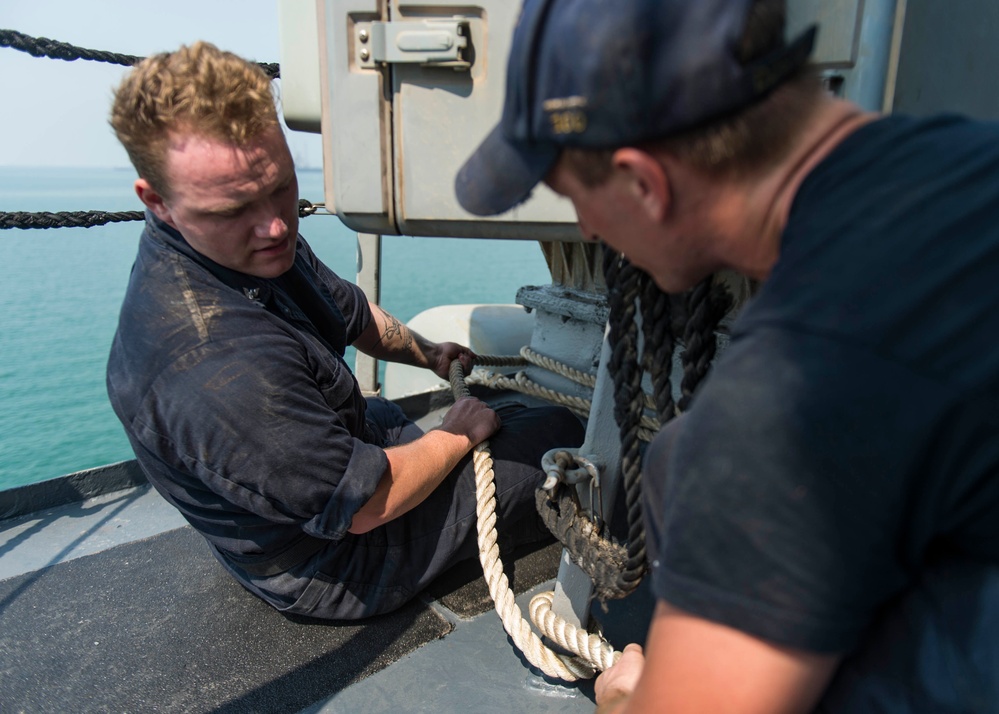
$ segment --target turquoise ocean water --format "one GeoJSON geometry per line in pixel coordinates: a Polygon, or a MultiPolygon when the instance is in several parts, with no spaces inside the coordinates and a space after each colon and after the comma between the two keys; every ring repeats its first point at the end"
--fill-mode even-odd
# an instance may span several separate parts
{"type": "MultiPolygon", "coordinates": [[[[142,224],[133,222],[86,229],[0,230],[0,270],[0,489],[30,483],[130,458],[130,447],[106,397],[103,371],[142,224]]],[[[431,306],[449,303],[512,303],[520,285],[548,283],[548,271],[537,243],[524,241],[465,241],[387,236],[383,240],[381,305],[404,322],[431,306]]],[[[134,176],[131,169],[65,169],[0,167],[0,211],[141,210],[131,188],[134,176]]],[[[333,217],[313,216],[302,220],[300,230],[323,261],[349,280],[356,272],[356,235],[333,217]]],[[[319,171],[300,171],[300,195],[314,202],[322,201],[322,177],[319,171]]]]}

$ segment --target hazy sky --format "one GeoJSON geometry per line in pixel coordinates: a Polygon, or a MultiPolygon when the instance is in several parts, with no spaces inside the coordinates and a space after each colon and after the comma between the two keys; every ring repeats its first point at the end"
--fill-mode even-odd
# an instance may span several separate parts
{"type": "MultiPolygon", "coordinates": [[[[65,42],[88,49],[144,56],[203,39],[255,61],[279,63],[278,0],[17,0],[0,0],[0,28],[65,42]]],[[[0,166],[76,166],[117,167],[129,165],[107,122],[111,91],[128,68],[96,61],[37,58],[13,48],[0,48],[0,166]]],[[[299,166],[321,167],[320,137],[291,131],[288,138],[299,166]]]]}

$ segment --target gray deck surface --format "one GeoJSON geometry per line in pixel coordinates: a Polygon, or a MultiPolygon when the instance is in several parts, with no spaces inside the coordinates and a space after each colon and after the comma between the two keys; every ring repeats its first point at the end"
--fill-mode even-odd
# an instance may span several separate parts
{"type": "MultiPolygon", "coordinates": [[[[457,567],[431,586],[423,598],[397,613],[361,623],[324,623],[285,617],[243,590],[215,562],[203,542],[155,492],[144,486],[0,523],[0,711],[42,712],[137,711],[188,712],[211,711],[296,712],[593,712],[592,684],[566,685],[546,680],[517,653],[502,629],[474,560],[457,567]]],[[[560,551],[553,546],[522,554],[508,566],[516,591],[551,589],[560,551]]],[[[517,598],[526,612],[526,598],[517,598]]]]}
{"type": "MultiPolygon", "coordinates": [[[[496,615],[477,561],[462,563],[437,580],[416,601],[397,613],[359,623],[325,623],[283,616],[242,589],[218,565],[201,539],[147,484],[0,521],[0,712],[208,712],[433,712],[543,712],[570,714],[594,711],[592,682],[569,684],[547,680],[515,650],[496,615]]],[[[532,593],[553,587],[560,551],[556,545],[503,558],[524,615],[532,593]]],[[[643,587],[626,601],[612,604],[608,614],[593,609],[615,647],[643,639],[652,602],[643,587]]],[[[436,424],[443,409],[433,409],[420,420],[425,429],[436,424]]]]}
{"type": "MultiPolygon", "coordinates": [[[[573,684],[550,681],[530,666],[511,644],[495,612],[489,612],[458,624],[453,632],[442,639],[431,642],[383,670],[305,710],[310,714],[378,714],[392,712],[419,714],[459,713],[464,714],[518,714],[522,713],[571,714],[592,713],[595,709],[592,681],[585,681],[573,684]]],[[[517,601],[526,616],[528,602],[535,593],[553,587],[550,581],[518,597],[517,601]]]]}
{"type": "Polygon", "coordinates": [[[186,527],[0,582],[0,711],[82,711],[263,712],[295,711],[378,670],[417,647],[447,634],[452,628],[445,618],[418,601],[392,614],[359,623],[335,624],[288,618],[243,590],[212,557],[201,535],[186,527]]]}

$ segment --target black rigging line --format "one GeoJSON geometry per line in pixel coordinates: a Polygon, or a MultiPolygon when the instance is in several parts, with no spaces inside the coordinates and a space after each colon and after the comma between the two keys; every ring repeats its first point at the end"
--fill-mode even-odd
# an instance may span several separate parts
{"type": "MultiPolygon", "coordinates": [[[[70,61],[81,59],[131,66],[144,59],[143,57],[83,48],[42,37],[38,39],[10,29],[0,29],[0,47],[7,47],[28,53],[33,56],[70,61]]],[[[91,227],[117,222],[144,220],[144,213],[140,211],[114,212],[100,211],[77,211],[73,212],[0,212],[0,229],[24,228],[91,227]]],[[[272,80],[280,77],[280,65],[276,63],[257,63],[272,80]]],[[[300,217],[305,217],[316,213],[316,207],[302,198],[299,208],[300,217]]]]}
{"type": "MultiPolygon", "coordinates": [[[[35,57],[43,57],[68,61],[83,59],[127,66],[131,66],[144,59],[143,57],[83,48],[44,37],[36,38],[10,29],[0,29],[0,46],[7,47],[25,52],[35,57]]],[[[272,80],[280,77],[280,63],[257,63],[272,80]]]]}
{"type": "MultiPolygon", "coordinates": [[[[88,228],[112,223],[145,220],[144,211],[111,212],[95,210],[94,211],[58,212],[0,212],[0,230],[9,229],[42,229],[68,227],[79,227],[88,228]]],[[[306,199],[299,199],[299,216],[303,218],[316,214],[323,204],[314,204],[306,199]]]]}
{"type": "Polygon", "coordinates": [[[145,219],[143,211],[116,212],[94,211],[77,211],[75,212],[0,212],[0,229],[27,228],[44,229],[66,227],[80,227],[89,228],[115,222],[136,221],[145,219]]]}

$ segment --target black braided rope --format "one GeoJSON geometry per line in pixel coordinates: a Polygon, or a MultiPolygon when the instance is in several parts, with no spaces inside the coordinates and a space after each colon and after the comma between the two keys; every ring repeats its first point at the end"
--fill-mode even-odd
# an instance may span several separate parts
{"type": "Polygon", "coordinates": [[[615,418],[619,425],[621,444],[621,473],[625,489],[628,535],[627,549],[600,536],[598,528],[581,513],[575,489],[559,486],[552,496],[539,489],[536,501],[538,512],[549,529],[566,548],[571,558],[593,580],[595,595],[602,600],[625,597],[637,587],[646,569],[645,535],[641,501],[641,455],[638,426],[644,410],[644,397],[641,387],[642,374],[648,371],[653,385],[653,400],[660,423],[665,424],[679,412],[673,399],[671,379],[673,356],[676,343],[673,321],[686,311],[681,410],[686,408],[696,388],[706,375],[717,351],[716,329],[732,305],[732,298],[724,288],[715,285],[709,276],[685,296],[672,296],[662,293],[648,275],[630,265],[624,257],[607,250],[603,264],[610,311],[608,340],[612,349],[608,367],[614,379],[615,418]],[[644,347],[639,365],[636,314],[638,305],[641,310],[644,347]],[[673,298],[686,298],[676,309],[673,298]]]}
{"type": "Polygon", "coordinates": [[[454,359],[449,366],[449,381],[455,400],[470,396],[470,392],[465,381],[464,369],[460,360],[454,359]]]}
{"type": "MultiPolygon", "coordinates": [[[[112,223],[145,220],[144,211],[111,212],[96,210],[94,211],[60,212],[0,212],[0,229],[43,229],[69,227],[79,227],[88,228],[112,223]]],[[[305,199],[299,199],[299,216],[303,218],[314,215],[319,208],[305,199]]]]}
{"type": "Polygon", "coordinates": [[[280,78],[280,63],[265,63],[261,62],[257,65],[266,73],[269,78],[274,79],[280,78]]]}
{"type": "Polygon", "coordinates": [[[643,275],[643,281],[641,303],[642,308],[643,354],[643,369],[650,374],[657,416],[662,426],[677,413],[672,392],[671,377],[675,344],[672,327],[672,304],[668,294],[663,293],[649,276],[643,275]]]}
{"type": "Polygon", "coordinates": [[[0,212],[0,229],[43,229],[67,227],[79,227],[88,228],[112,223],[144,220],[144,211],[115,212],[95,211],[78,211],[76,212],[0,212]]]}
{"type": "Polygon", "coordinates": [[[672,309],[670,297],[660,291],[648,275],[634,267],[623,257],[607,250],[603,263],[610,310],[608,342],[612,346],[608,368],[614,379],[615,419],[619,425],[621,445],[621,471],[625,492],[628,539],[626,548],[601,537],[596,526],[581,513],[574,489],[559,486],[552,496],[539,489],[536,504],[544,523],[565,547],[572,559],[593,580],[595,597],[602,600],[623,598],[635,590],[646,570],[645,534],[641,500],[641,447],[639,431],[645,400],[641,384],[643,373],[648,370],[653,382],[653,397],[660,420],[664,423],[676,414],[670,378],[675,341],[672,326],[672,309]],[[635,316],[639,304],[642,310],[644,349],[640,366],[638,355],[638,330],[635,316]]]}
{"type": "Polygon", "coordinates": [[[619,254],[605,258],[604,266],[608,292],[610,329],[608,338],[612,349],[608,367],[614,379],[614,415],[619,427],[621,447],[621,474],[625,492],[627,528],[627,561],[623,570],[618,573],[616,585],[626,595],[638,586],[646,568],[645,534],[641,500],[641,460],[639,426],[644,409],[644,395],[641,384],[642,376],[638,355],[638,328],[635,318],[643,274],[619,254]]]}
{"type": "Polygon", "coordinates": [[[715,285],[711,275],[700,282],[689,294],[687,304],[689,318],[686,325],[684,337],[685,350],[680,358],[685,371],[681,384],[681,396],[679,407],[681,411],[686,411],[697,387],[703,380],[710,368],[717,351],[717,341],[716,332],[721,321],[733,302],[726,289],[715,285]]]}
{"type": "MultiPolygon", "coordinates": [[[[35,38],[13,30],[0,29],[0,46],[7,47],[25,52],[35,57],[43,57],[68,61],[80,59],[103,62],[125,66],[131,66],[145,58],[143,57],[83,48],[44,37],[35,38]]],[[[257,63],[271,79],[280,78],[280,67],[278,63],[257,63]]]]}
{"type": "Polygon", "coordinates": [[[144,58],[135,56],[95,50],[77,47],[66,43],[42,37],[36,38],[12,30],[0,29],[0,46],[10,47],[27,53],[35,57],[44,57],[69,61],[80,59],[98,61],[126,66],[131,66],[144,58]]]}

